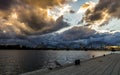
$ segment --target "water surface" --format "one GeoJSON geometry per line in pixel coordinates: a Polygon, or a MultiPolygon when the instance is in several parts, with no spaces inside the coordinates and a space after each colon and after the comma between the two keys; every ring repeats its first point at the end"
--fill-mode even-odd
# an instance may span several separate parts
{"type": "Polygon", "coordinates": [[[49,51],[46,51],[42,50],[44,51],[34,50],[0,50],[0,75],[16,75],[21,74],[23,73],[32,71],[43,68],[49,67],[53,66],[52,67],[56,66],[54,62],[57,61],[61,64],[64,65],[71,63],[73,63],[75,59],[79,59],[83,61],[84,60],[90,59],[93,55],[97,57],[98,56],[100,56],[104,54],[108,54],[112,52],[108,51],[51,51],[53,50],[49,51]]]}

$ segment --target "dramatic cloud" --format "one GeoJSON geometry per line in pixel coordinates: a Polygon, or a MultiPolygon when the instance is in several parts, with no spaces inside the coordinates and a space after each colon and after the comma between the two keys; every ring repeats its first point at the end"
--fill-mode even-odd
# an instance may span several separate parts
{"type": "Polygon", "coordinates": [[[24,2],[36,7],[36,6],[40,7],[44,9],[56,6],[61,6],[66,3],[73,1],[75,0],[45,0],[47,1],[43,0],[33,0],[35,1],[31,0],[23,0],[23,2],[24,2]]]}
{"type": "Polygon", "coordinates": [[[13,3],[14,5],[14,0],[0,0],[0,10],[8,10],[12,5],[13,3]]]}
{"type": "Polygon", "coordinates": [[[16,38],[17,37],[13,38],[15,37],[9,38],[8,39],[6,35],[6,38],[2,38],[0,41],[0,44],[16,44],[32,47],[39,47],[40,45],[44,45],[47,49],[47,47],[50,48],[67,48],[65,47],[69,48],[67,47],[72,48],[80,48],[80,45],[85,46],[87,48],[91,47],[92,46],[96,48],[99,47],[97,48],[101,48],[101,46],[110,45],[120,45],[120,32],[111,33],[105,32],[107,33],[100,33],[92,29],[85,27],[80,26],[82,27],[75,26],[77,27],[73,27],[68,30],[64,31],[65,32],[58,34],[60,33],[53,33],[42,35],[28,36],[22,37],[24,36],[20,37],[20,36],[16,38]]]}
{"type": "Polygon", "coordinates": [[[6,34],[8,33],[10,34],[14,33],[20,35],[40,34],[49,33],[60,29],[69,25],[67,23],[63,21],[63,16],[61,16],[65,13],[69,13],[70,12],[70,8],[69,4],[66,3],[72,2],[77,0],[45,0],[47,1],[43,0],[33,0],[35,1],[31,0],[9,0],[3,1],[5,0],[0,0],[0,22],[1,26],[0,27],[0,31],[6,34]]]}
{"type": "MultiPolygon", "coordinates": [[[[34,46],[38,46],[44,43],[45,45],[50,47],[51,46],[57,47],[62,45],[63,48],[68,47],[80,47],[80,44],[83,43],[87,46],[93,44],[96,46],[95,44],[101,45],[99,44],[112,45],[120,45],[120,41],[119,37],[120,33],[118,32],[112,33],[106,32],[100,33],[99,30],[97,31],[92,28],[89,28],[98,26],[97,27],[105,24],[108,23],[111,18],[120,18],[120,1],[118,0],[98,0],[100,1],[96,4],[92,2],[88,2],[83,5],[77,13],[82,14],[85,12],[85,13],[81,22],[79,23],[85,23],[82,25],[88,25],[83,27],[79,25],[74,25],[70,26],[68,23],[63,21],[64,17],[62,16],[66,13],[72,13],[72,14],[76,13],[71,7],[69,4],[69,2],[73,2],[78,0],[0,0],[0,43],[3,44],[16,44],[27,45],[31,47],[34,46]],[[31,36],[26,36],[26,35],[30,35],[31,36]],[[86,26],[91,26],[89,27],[86,26]]],[[[71,17],[74,19],[77,17],[71,17]]],[[[77,15],[79,18],[78,14],[77,15]]]]}
{"type": "Polygon", "coordinates": [[[61,35],[64,40],[69,40],[70,41],[75,40],[84,39],[90,37],[92,37],[96,32],[96,31],[86,27],[76,27],[78,26],[74,27],[68,30],[63,32],[61,35]]]}
{"type": "MultiPolygon", "coordinates": [[[[83,19],[86,23],[86,25],[103,25],[108,22],[111,18],[116,17],[116,18],[120,18],[120,12],[119,14],[120,10],[120,1],[118,0],[99,0],[98,4],[97,4],[92,7],[88,8],[85,14],[83,19]]],[[[84,7],[88,6],[87,7],[90,5],[89,4],[85,4],[84,7]]]]}
{"type": "Polygon", "coordinates": [[[91,2],[87,2],[81,6],[77,13],[83,13],[87,10],[91,8],[94,8],[95,4],[96,3],[89,1],[91,2]]]}

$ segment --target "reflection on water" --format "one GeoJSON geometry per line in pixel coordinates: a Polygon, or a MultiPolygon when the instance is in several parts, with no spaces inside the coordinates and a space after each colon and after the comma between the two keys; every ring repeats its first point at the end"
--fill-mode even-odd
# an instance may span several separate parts
{"type": "Polygon", "coordinates": [[[70,63],[74,63],[72,62],[76,59],[79,59],[84,60],[89,59],[93,56],[91,55],[100,56],[104,54],[108,54],[111,52],[101,51],[90,51],[84,52],[86,51],[46,51],[30,50],[10,50],[12,51],[8,50],[1,50],[0,53],[0,75],[16,75],[27,72],[35,70],[42,68],[46,68],[45,67],[56,65],[54,63],[54,61],[58,61],[60,64],[64,65],[70,63]]]}

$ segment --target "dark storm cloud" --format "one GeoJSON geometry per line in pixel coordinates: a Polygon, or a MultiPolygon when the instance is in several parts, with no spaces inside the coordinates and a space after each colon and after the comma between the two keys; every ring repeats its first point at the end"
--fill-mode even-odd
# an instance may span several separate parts
{"type": "Polygon", "coordinates": [[[15,1],[16,0],[0,0],[0,10],[8,10],[12,5],[15,1]]]}
{"type": "Polygon", "coordinates": [[[108,22],[109,20],[110,19],[114,17],[119,18],[120,18],[120,12],[119,14],[120,10],[120,1],[118,0],[99,0],[98,4],[96,4],[96,6],[92,8],[90,8],[86,11],[84,19],[86,22],[87,23],[89,24],[87,25],[91,25],[97,23],[99,24],[99,22],[101,26],[102,25],[108,22]]]}
{"type": "Polygon", "coordinates": [[[48,47],[57,48],[55,47],[61,48],[67,48],[65,47],[73,48],[71,47],[75,48],[77,47],[78,48],[79,48],[81,44],[85,46],[86,47],[91,47],[91,43],[95,48],[98,46],[102,47],[100,46],[103,45],[120,45],[120,39],[117,37],[120,37],[120,32],[117,32],[113,34],[112,32],[112,34],[108,32],[104,33],[99,33],[92,29],[85,27],[77,27],[77,26],[72,28],[68,30],[67,30],[60,34],[59,33],[49,34],[43,35],[27,36],[23,37],[22,35],[22,37],[20,36],[16,38],[15,37],[9,38],[8,36],[2,37],[0,37],[1,38],[0,40],[0,44],[16,44],[32,47],[36,47],[44,43],[45,46],[48,47]],[[61,46],[62,44],[62,47],[61,46]]]}
{"type": "Polygon", "coordinates": [[[68,1],[66,0],[22,0],[22,2],[26,3],[33,6],[37,6],[45,9],[49,7],[54,7],[54,6],[63,4],[68,1]]]}
{"type": "MultiPolygon", "coordinates": [[[[69,25],[69,24],[63,21],[63,16],[58,16],[60,17],[56,20],[53,19],[52,14],[50,17],[48,14],[48,10],[52,9],[56,6],[58,6],[62,7],[62,5],[70,1],[64,0],[45,0],[47,1],[43,0],[0,0],[0,17],[2,26],[0,26],[1,27],[3,28],[0,29],[3,34],[5,33],[14,34],[15,34],[15,31],[17,35],[18,33],[20,34],[30,35],[33,34],[41,34],[50,33],[58,30],[69,25]],[[3,20],[5,21],[2,21],[3,20]],[[8,25],[9,24],[11,25],[8,25]]],[[[71,1],[73,0],[69,0],[71,1]]]]}
{"type": "Polygon", "coordinates": [[[112,32],[112,34],[108,32],[104,33],[100,33],[92,29],[85,27],[79,27],[75,26],[77,27],[72,27],[71,29],[67,30],[62,33],[58,34],[51,34],[40,36],[32,37],[28,37],[29,40],[32,40],[30,41],[37,45],[41,44],[41,42],[45,44],[47,46],[45,47],[51,46],[56,47],[57,45],[58,49],[60,45],[63,45],[62,48],[66,48],[66,46],[70,48],[71,48],[71,46],[75,48],[77,47],[75,46],[80,47],[79,45],[82,44],[86,46],[87,47],[91,46],[92,43],[96,48],[96,46],[107,45],[119,45],[120,43],[120,39],[117,37],[120,37],[120,32],[117,32],[113,34],[112,32]]]}
{"type": "Polygon", "coordinates": [[[60,17],[55,21],[51,19],[49,20],[51,21],[47,21],[44,19],[47,19],[46,15],[45,17],[46,13],[47,12],[43,13],[44,12],[40,13],[44,15],[40,15],[35,11],[33,10],[25,10],[27,9],[23,10],[24,12],[25,13],[19,12],[19,18],[20,22],[25,23],[25,25],[30,29],[34,31],[32,32],[28,32],[24,31],[24,33],[29,34],[41,34],[50,33],[58,30],[67,26],[69,26],[69,24],[63,21],[63,16],[60,17]],[[29,11],[29,13],[27,12],[29,11]]]}
{"type": "Polygon", "coordinates": [[[100,11],[101,10],[108,9],[108,12],[111,13],[116,12],[119,7],[120,7],[120,3],[119,0],[100,0],[98,4],[96,6],[94,11],[100,11]]]}
{"type": "Polygon", "coordinates": [[[95,36],[96,31],[86,27],[74,27],[62,33],[62,35],[61,35],[64,40],[69,40],[69,41],[83,39],[88,38],[93,36],[94,34],[95,36]]]}

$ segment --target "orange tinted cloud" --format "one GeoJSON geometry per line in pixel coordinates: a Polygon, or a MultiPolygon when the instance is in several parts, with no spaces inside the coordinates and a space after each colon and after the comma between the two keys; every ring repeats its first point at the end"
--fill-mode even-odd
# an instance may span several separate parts
{"type": "MultiPolygon", "coordinates": [[[[99,0],[99,1],[94,7],[86,9],[88,10],[86,11],[84,16],[83,19],[86,23],[88,25],[98,25],[99,26],[104,25],[109,22],[110,19],[114,17],[119,18],[120,18],[120,12],[119,14],[120,10],[120,1],[118,0],[99,0]]],[[[85,4],[84,3],[83,8],[89,7],[89,4],[85,4]]]]}
{"type": "Polygon", "coordinates": [[[63,17],[62,16],[64,13],[65,12],[69,11],[69,6],[70,5],[66,4],[72,1],[76,1],[74,0],[9,0],[3,1],[5,0],[0,0],[0,19],[5,20],[1,22],[2,26],[0,30],[1,31],[3,31],[5,33],[16,32],[18,34],[40,34],[49,33],[57,30],[62,28],[66,26],[68,26],[68,24],[67,23],[63,21],[63,17]],[[4,6],[5,5],[7,6],[4,6]]]}

